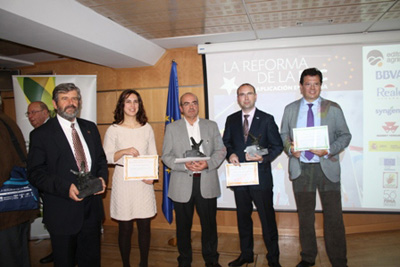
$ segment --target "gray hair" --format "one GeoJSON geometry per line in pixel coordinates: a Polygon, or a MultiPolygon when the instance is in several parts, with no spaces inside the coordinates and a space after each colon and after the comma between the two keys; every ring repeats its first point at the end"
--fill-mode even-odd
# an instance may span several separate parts
{"type": "Polygon", "coordinates": [[[54,88],[53,95],[52,99],[57,103],[58,103],[58,98],[60,93],[67,93],[71,91],[77,91],[79,101],[81,101],[81,93],[79,88],[73,83],[61,83],[54,88]]]}

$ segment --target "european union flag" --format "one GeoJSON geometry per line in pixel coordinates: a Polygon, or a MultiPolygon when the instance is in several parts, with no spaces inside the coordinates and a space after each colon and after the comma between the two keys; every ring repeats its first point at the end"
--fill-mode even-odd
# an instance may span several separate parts
{"type": "MultiPolygon", "coordinates": [[[[171,69],[169,85],[168,94],[165,123],[165,126],[177,120],[181,119],[181,115],[179,107],[179,93],[177,71],[177,64],[173,60],[171,69]]],[[[165,166],[163,167],[164,171],[163,194],[162,210],[167,221],[171,224],[173,219],[173,215],[172,211],[173,209],[173,205],[172,201],[168,198],[168,194],[170,177],[170,169],[165,166]]]]}

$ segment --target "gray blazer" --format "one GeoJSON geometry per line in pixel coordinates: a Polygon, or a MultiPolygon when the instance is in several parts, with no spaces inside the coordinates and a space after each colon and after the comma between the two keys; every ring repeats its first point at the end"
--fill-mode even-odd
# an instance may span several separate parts
{"type": "MultiPolygon", "coordinates": [[[[330,151],[328,158],[324,157],[320,157],[320,162],[322,170],[329,180],[333,182],[338,182],[340,179],[340,164],[339,153],[345,149],[349,144],[351,139],[351,135],[345,120],[343,112],[338,104],[334,102],[321,98],[321,125],[328,125],[328,130],[330,145],[330,151]]],[[[299,177],[301,173],[300,161],[298,158],[294,157],[289,154],[291,143],[293,139],[293,128],[297,128],[297,122],[300,105],[302,98],[296,101],[291,103],[285,107],[281,125],[281,137],[284,144],[284,151],[289,157],[289,176],[291,180],[293,180],[299,177]]]]}
{"type": "MultiPolygon", "coordinates": [[[[185,168],[183,163],[178,164],[174,163],[175,159],[183,157],[184,152],[191,149],[191,145],[187,131],[185,119],[181,119],[170,124],[166,127],[163,146],[162,157],[162,162],[171,169],[171,175],[169,187],[168,197],[177,202],[185,203],[189,201],[192,194],[193,173],[185,168]]],[[[201,139],[203,140],[202,147],[205,155],[211,157],[207,162],[209,167],[201,172],[201,194],[203,198],[214,198],[220,196],[220,187],[217,170],[223,161],[226,155],[226,149],[223,144],[221,136],[216,123],[210,120],[200,119],[199,123],[201,139]]]]}

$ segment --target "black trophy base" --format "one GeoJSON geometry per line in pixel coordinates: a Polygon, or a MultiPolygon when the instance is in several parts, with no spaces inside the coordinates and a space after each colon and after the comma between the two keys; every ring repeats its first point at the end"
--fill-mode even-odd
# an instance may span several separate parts
{"type": "Polygon", "coordinates": [[[199,151],[193,150],[189,150],[185,152],[183,156],[184,158],[193,157],[206,157],[206,155],[199,151]]]}
{"type": "Polygon", "coordinates": [[[80,190],[78,189],[79,191],[78,198],[82,198],[81,199],[94,194],[103,190],[103,187],[102,182],[99,178],[95,178],[93,179],[89,179],[85,185],[80,187],[84,189],[80,190]]]}

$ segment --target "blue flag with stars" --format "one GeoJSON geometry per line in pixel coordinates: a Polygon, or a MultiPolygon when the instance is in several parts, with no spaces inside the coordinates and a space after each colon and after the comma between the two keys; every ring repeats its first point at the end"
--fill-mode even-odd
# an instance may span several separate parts
{"type": "MultiPolygon", "coordinates": [[[[181,115],[179,107],[179,93],[177,71],[177,64],[173,60],[171,69],[169,85],[168,94],[165,123],[165,126],[177,120],[181,119],[181,115]]],[[[170,177],[170,169],[164,165],[163,170],[164,175],[163,186],[163,191],[162,210],[167,221],[171,224],[173,219],[173,205],[172,200],[168,198],[168,194],[170,177]]]]}

